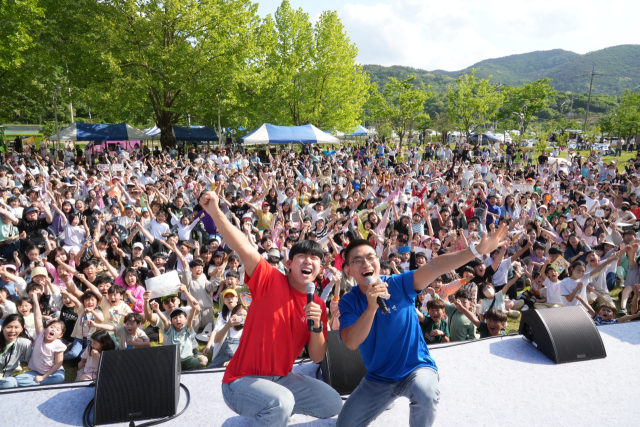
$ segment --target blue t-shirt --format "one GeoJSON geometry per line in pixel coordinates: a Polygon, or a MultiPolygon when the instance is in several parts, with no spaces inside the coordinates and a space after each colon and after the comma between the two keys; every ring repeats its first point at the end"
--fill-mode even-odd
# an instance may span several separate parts
{"type": "MultiPolygon", "coordinates": [[[[414,270],[397,275],[389,276],[381,276],[381,280],[388,284],[388,291],[391,297],[386,302],[391,313],[385,315],[378,309],[374,318],[369,335],[360,346],[361,355],[367,370],[366,378],[371,381],[382,382],[397,382],[405,378],[418,368],[427,367],[437,370],[436,364],[430,356],[425,340],[423,339],[414,301],[416,296],[421,292],[414,291],[413,278],[414,270]]],[[[354,286],[352,290],[341,298],[339,303],[340,319],[340,330],[353,325],[366,310],[368,306],[367,299],[358,286],[354,286]]]]}

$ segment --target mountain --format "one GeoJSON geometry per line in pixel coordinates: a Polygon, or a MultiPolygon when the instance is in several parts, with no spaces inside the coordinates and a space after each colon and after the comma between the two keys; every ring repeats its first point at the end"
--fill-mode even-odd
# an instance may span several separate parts
{"type": "Polygon", "coordinates": [[[596,73],[603,76],[595,76],[593,86],[593,94],[621,95],[625,89],[633,89],[640,86],[640,45],[620,45],[584,54],[580,54],[560,49],[545,51],[538,51],[492,59],[483,60],[465,69],[453,72],[441,70],[428,71],[400,66],[385,67],[377,65],[364,65],[364,69],[369,73],[371,80],[377,82],[382,87],[389,76],[401,79],[411,74],[416,75],[418,83],[431,84],[437,92],[446,91],[446,86],[462,75],[471,73],[472,69],[476,69],[476,76],[482,78],[492,77],[492,82],[516,85],[542,78],[553,78],[552,85],[559,91],[567,91],[575,93],[584,93],[589,91],[590,75],[584,75],[590,73],[594,63],[596,73]]]}

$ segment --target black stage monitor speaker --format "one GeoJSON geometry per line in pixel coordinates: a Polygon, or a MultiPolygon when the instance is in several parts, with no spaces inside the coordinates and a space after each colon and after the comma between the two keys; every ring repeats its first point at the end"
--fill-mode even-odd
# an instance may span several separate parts
{"type": "Polygon", "coordinates": [[[347,395],[352,393],[367,373],[359,349],[353,351],[348,348],[341,339],[339,335],[339,331],[328,331],[328,345],[326,355],[320,365],[322,374],[324,381],[337,391],[341,395],[347,395]]]}
{"type": "Polygon", "coordinates": [[[519,333],[529,340],[544,354],[557,364],[603,358],[607,357],[602,339],[598,330],[589,316],[583,308],[578,306],[567,307],[538,310],[528,310],[523,312],[519,330],[519,333]]]}
{"type": "Polygon", "coordinates": [[[178,345],[172,345],[121,351],[117,350],[102,353],[99,364],[95,390],[94,425],[100,425],[166,417],[176,414],[180,393],[180,385],[181,363],[178,345]]]}

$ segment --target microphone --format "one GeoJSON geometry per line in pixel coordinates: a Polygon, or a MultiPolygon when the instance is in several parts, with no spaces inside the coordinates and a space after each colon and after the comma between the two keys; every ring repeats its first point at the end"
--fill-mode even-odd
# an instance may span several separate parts
{"type": "MultiPolygon", "coordinates": [[[[307,305],[313,302],[314,300],[315,286],[313,283],[309,283],[306,285],[307,301],[307,305]]],[[[307,318],[308,328],[309,331],[313,331],[314,327],[313,320],[307,318]]]]}
{"type": "MultiPolygon", "coordinates": [[[[377,298],[377,303],[383,314],[387,314],[391,312],[390,311],[387,306],[385,300],[379,296],[377,298]]],[[[377,281],[372,277],[367,277],[366,280],[366,284],[369,286],[375,282],[377,281]]]]}

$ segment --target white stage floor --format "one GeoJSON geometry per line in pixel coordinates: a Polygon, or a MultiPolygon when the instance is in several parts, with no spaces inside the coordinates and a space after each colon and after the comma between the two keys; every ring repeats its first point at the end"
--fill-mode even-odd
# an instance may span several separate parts
{"type": "MultiPolygon", "coordinates": [[[[637,375],[640,358],[640,321],[625,324],[599,327],[607,353],[607,358],[582,362],[556,365],[520,336],[514,336],[432,349],[432,354],[439,368],[441,397],[435,426],[572,426],[633,425],[633,421],[640,413],[637,375]]],[[[0,426],[81,426],[84,407],[93,398],[94,388],[53,389],[9,394],[3,393],[0,397],[0,426]]],[[[220,384],[223,373],[183,374],[181,380],[191,391],[191,404],[186,413],[166,425],[188,427],[199,426],[248,427],[252,425],[252,420],[238,416],[229,410],[223,402],[220,384]]],[[[409,414],[408,399],[396,400],[395,406],[383,413],[371,426],[408,426],[409,414]]],[[[314,427],[335,426],[335,419],[319,420],[296,414],[289,425],[314,427]]],[[[294,371],[314,376],[317,368],[314,363],[294,366],[294,371]]],[[[179,409],[185,404],[183,392],[179,409]]]]}

